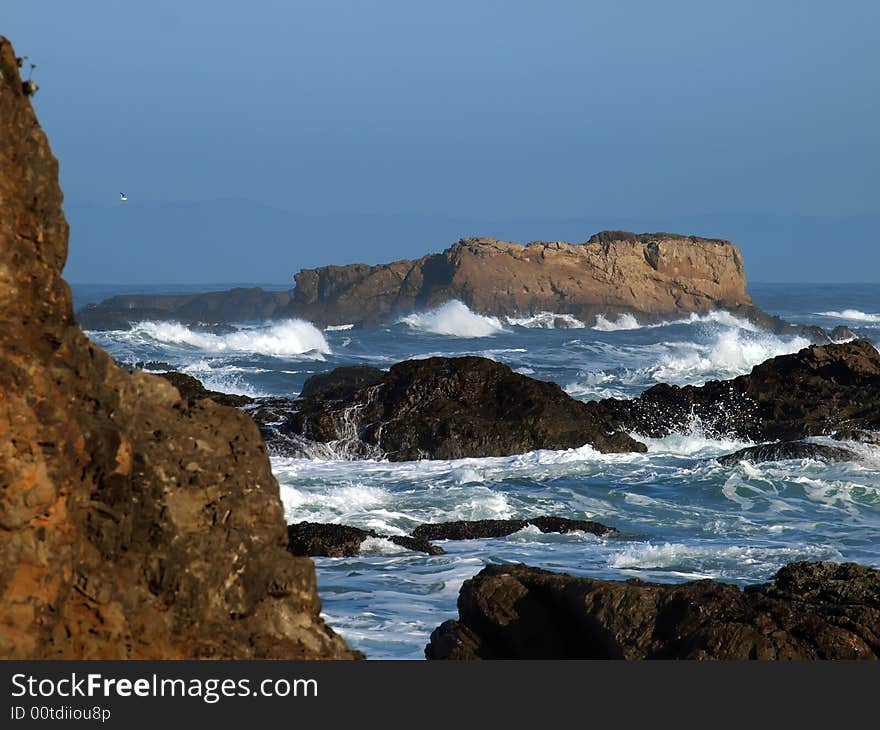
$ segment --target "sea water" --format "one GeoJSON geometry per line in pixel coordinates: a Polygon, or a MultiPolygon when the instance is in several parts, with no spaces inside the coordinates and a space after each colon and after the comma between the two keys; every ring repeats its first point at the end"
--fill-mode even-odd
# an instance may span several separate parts
{"type": "MultiPolygon", "coordinates": [[[[543,515],[595,520],[618,528],[619,535],[599,538],[588,534],[543,534],[531,527],[501,539],[438,542],[447,554],[435,557],[411,552],[379,538],[365,541],[357,558],[315,559],[325,619],[354,646],[373,658],[420,658],[433,628],[457,614],[456,601],[461,584],[488,563],[525,563],[556,571],[612,579],[638,578],[666,583],[713,577],[741,585],[768,580],[781,565],[798,560],[854,561],[880,568],[880,449],[861,446],[859,460],[831,465],[808,459],[760,464],[719,465],[714,457],[749,445],[736,439],[706,439],[698,422],[664,439],[646,439],[648,453],[603,455],[588,446],[564,451],[539,451],[510,457],[397,463],[272,457],[288,522],[307,520],[352,525],[399,536],[428,521],[520,518],[543,515]]],[[[633,397],[656,383],[696,384],[742,374],[769,357],[797,351],[808,344],[803,338],[770,334],[723,311],[683,317],[645,327],[630,316],[601,316],[588,323],[549,312],[515,319],[488,317],[473,312],[459,302],[448,302],[434,310],[414,313],[391,325],[361,330],[340,323],[323,331],[303,320],[236,323],[233,332],[211,335],[176,323],[142,322],[127,330],[89,333],[91,338],[124,363],[161,361],[202,380],[209,389],[252,395],[296,395],[308,377],[344,364],[370,364],[384,369],[401,359],[478,354],[507,364],[519,373],[556,382],[575,398],[633,397]]],[[[880,285],[764,285],[749,287],[756,305],[792,321],[830,328],[842,324],[877,343],[880,339],[880,285]]],[[[74,286],[77,307],[131,288],[74,286]]],[[[177,290],[168,286],[140,288],[145,293],[177,290]]]]}

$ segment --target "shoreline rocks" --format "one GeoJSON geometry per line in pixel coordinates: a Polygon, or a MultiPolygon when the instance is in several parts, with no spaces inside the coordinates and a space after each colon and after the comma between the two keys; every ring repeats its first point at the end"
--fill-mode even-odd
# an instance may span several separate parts
{"type": "Polygon", "coordinates": [[[278,487],[259,430],[246,414],[207,399],[189,400],[162,377],[121,369],[75,325],[69,288],[62,277],[69,242],[56,161],[22,86],[11,43],[0,36],[0,434],[0,605],[0,657],[10,659],[179,659],[212,658],[342,659],[362,657],[322,622],[313,561],[290,556],[278,487]]]}
{"type": "Polygon", "coordinates": [[[800,563],[783,566],[769,583],[744,588],[708,579],[675,585],[648,583],[639,580],[607,581],[576,577],[521,565],[491,565],[463,584],[458,601],[459,619],[444,622],[433,633],[425,651],[427,659],[689,659],[703,660],[880,659],[880,571],[850,563],[800,563]]]}
{"type": "Polygon", "coordinates": [[[380,535],[374,531],[343,525],[305,522],[288,525],[288,550],[294,555],[316,557],[352,557],[358,555],[363,542],[369,538],[381,538],[410,550],[431,555],[441,555],[446,552],[441,548],[433,545],[427,540],[414,536],[396,536],[380,535]]]}
{"type": "Polygon", "coordinates": [[[854,460],[857,455],[851,450],[826,444],[820,444],[801,441],[766,444],[743,448],[731,454],[718,457],[717,461],[721,464],[727,466],[732,466],[744,461],[759,463],[785,460],[812,459],[830,463],[854,460]]]}
{"type": "Polygon", "coordinates": [[[385,457],[392,461],[504,456],[536,450],[576,448],[588,443],[603,452],[645,451],[647,447],[630,437],[584,403],[569,396],[558,384],[528,378],[495,361],[479,357],[435,357],[398,363],[385,372],[374,368],[342,369],[321,377],[317,385],[308,380],[303,389],[304,397],[292,402],[286,414],[271,409],[269,415],[252,412],[259,418],[271,419],[273,424],[266,435],[268,444],[284,447],[283,436],[335,445],[337,452],[350,457],[385,457]]]}
{"type": "Polygon", "coordinates": [[[315,523],[306,521],[288,525],[288,550],[295,555],[317,557],[352,557],[358,555],[363,542],[369,538],[381,538],[413,551],[440,556],[446,552],[440,547],[432,544],[432,540],[467,540],[506,537],[530,526],[535,526],[543,533],[566,533],[579,531],[601,536],[618,533],[616,529],[593,521],[575,520],[554,516],[541,516],[525,519],[459,521],[440,523],[424,523],[413,529],[408,536],[392,536],[379,534],[372,530],[337,524],[315,523]]]}
{"type": "Polygon", "coordinates": [[[521,519],[461,521],[441,523],[428,523],[420,525],[411,532],[414,537],[430,540],[465,540],[504,537],[515,533],[529,526],[534,526],[544,533],[564,533],[580,531],[600,536],[617,532],[616,528],[606,526],[594,521],[575,520],[552,516],[541,516],[541,517],[521,519]]]}
{"type": "Polygon", "coordinates": [[[734,436],[757,442],[795,441],[811,436],[831,435],[839,430],[880,430],[880,352],[866,339],[846,343],[807,347],[795,353],[772,358],[754,367],[750,373],[727,381],[710,381],[700,386],[656,385],[632,400],[606,399],[588,405],[616,428],[652,437],[663,437],[698,420],[707,436],[734,436]]]}

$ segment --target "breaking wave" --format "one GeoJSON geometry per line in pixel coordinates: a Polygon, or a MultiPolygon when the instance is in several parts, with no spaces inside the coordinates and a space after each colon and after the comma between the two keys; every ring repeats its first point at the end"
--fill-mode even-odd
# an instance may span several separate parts
{"type": "Polygon", "coordinates": [[[729,378],[748,373],[755,366],[773,357],[793,353],[808,346],[811,342],[803,337],[785,338],[769,334],[745,335],[739,329],[729,329],[719,333],[712,343],[706,344],[687,342],[676,343],[667,354],[663,355],[658,363],[649,369],[651,378],[657,382],[690,383],[698,382],[707,378],[729,378]]]}
{"type": "Polygon", "coordinates": [[[398,321],[407,325],[414,330],[436,334],[460,337],[487,337],[506,331],[499,319],[495,317],[481,315],[474,312],[459,300],[451,300],[434,309],[419,313],[414,313],[402,318],[398,321]]]}
{"type": "Polygon", "coordinates": [[[531,316],[515,318],[516,317],[506,317],[507,323],[513,326],[519,326],[527,328],[554,329],[558,328],[573,329],[581,329],[586,327],[585,323],[570,314],[562,314],[544,311],[531,316]]]}
{"type": "Polygon", "coordinates": [[[593,329],[600,331],[614,331],[638,329],[642,327],[633,315],[629,314],[621,314],[616,321],[612,321],[600,314],[596,316],[596,322],[593,329]]]}
{"type": "Polygon", "coordinates": [[[834,311],[818,312],[817,314],[821,316],[858,322],[876,323],[880,323],[880,314],[862,312],[862,311],[854,309],[847,309],[840,311],[834,311]]]}
{"type": "Polygon", "coordinates": [[[130,334],[134,336],[147,337],[154,341],[169,345],[188,347],[212,353],[245,353],[279,357],[311,354],[313,359],[323,359],[322,355],[332,353],[324,334],[310,323],[303,320],[291,319],[263,326],[243,329],[224,334],[197,331],[183,324],[172,322],[144,321],[133,326],[130,334]]]}
{"type": "Polygon", "coordinates": [[[728,327],[754,332],[760,331],[760,328],[748,320],[737,317],[726,310],[715,310],[710,312],[700,313],[690,313],[687,317],[650,324],[640,324],[634,315],[628,313],[620,314],[616,320],[611,320],[600,314],[596,316],[596,322],[592,329],[605,332],[665,327],[674,325],[691,324],[717,324],[728,327]]]}

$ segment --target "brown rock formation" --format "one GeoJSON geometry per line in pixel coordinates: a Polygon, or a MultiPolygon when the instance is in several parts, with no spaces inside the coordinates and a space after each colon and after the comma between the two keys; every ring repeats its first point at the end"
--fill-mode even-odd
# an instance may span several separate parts
{"type": "MultiPolygon", "coordinates": [[[[292,292],[269,292],[253,289],[183,295],[129,295],[113,297],[76,313],[85,329],[126,328],[130,323],[148,319],[172,319],[187,323],[215,323],[264,318],[300,317],[320,325],[352,323],[365,326],[394,321],[403,315],[458,299],[479,313],[501,316],[528,315],[546,311],[573,315],[592,326],[596,316],[631,313],[647,323],[668,316],[723,308],[736,311],[737,315],[754,319],[762,328],[801,331],[753,307],[747,294],[741,254],[729,241],[665,233],[637,234],[620,231],[607,231],[594,235],[587,243],[534,242],[525,246],[489,238],[462,239],[441,253],[374,266],[360,264],[304,269],[295,275],[296,287],[292,292]]],[[[811,328],[818,342],[830,341],[819,328],[811,328]]]]}
{"type": "Polygon", "coordinates": [[[611,425],[599,409],[571,397],[556,383],[541,381],[515,372],[508,366],[486,358],[472,357],[439,357],[402,361],[386,372],[370,367],[345,367],[317,376],[303,384],[303,397],[295,401],[269,399],[249,413],[262,424],[268,445],[279,453],[296,454],[307,441],[333,445],[335,455],[355,458],[383,456],[394,461],[515,455],[538,449],[567,449],[589,444],[602,452],[645,451],[647,447],[611,425]]]}
{"type": "Polygon", "coordinates": [[[295,276],[296,286],[289,312],[321,324],[360,323],[373,324],[456,298],[480,313],[502,316],[525,315],[546,311],[571,314],[591,324],[597,314],[635,313],[652,320],[657,316],[749,305],[741,254],[729,241],[663,233],[638,235],[619,231],[607,231],[594,235],[587,243],[533,242],[525,246],[489,238],[463,239],[440,254],[375,266],[361,264],[304,269],[295,276]]]}
{"type": "Polygon", "coordinates": [[[0,657],[5,658],[341,658],[353,655],[321,621],[312,561],[290,556],[277,485],[256,426],[246,415],[208,400],[186,401],[172,385],[157,376],[122,371],[74,325],[69,289],[60,276],[67,254],[67,225],[62,212],[57,163],[24,92],[11,43],[0,36],[0,657]]]}
{"type": "Polygon", "coordinates": [[[430,659],[686,659],[717,660],[774,659],[880,659],[880,571],[850,563],[793,563],[779,570],[772,583],[740,590],[735,586],[706,579],[678,585],[595,580],[554,573],[523,565],[491,565],[463,584],[458,601],[460,621],[447,621],[433,632],[425,655],[430,659]]]}

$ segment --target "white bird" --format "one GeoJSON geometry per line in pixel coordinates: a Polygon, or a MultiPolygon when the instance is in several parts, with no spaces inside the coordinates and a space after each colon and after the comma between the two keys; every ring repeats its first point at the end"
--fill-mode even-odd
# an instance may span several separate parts
{"type": "Polygon", "coordinates": [[[123,202],[128,200],[127,196],[124,193],[120,192],[120,200],[123,201],[123,202]]]}

